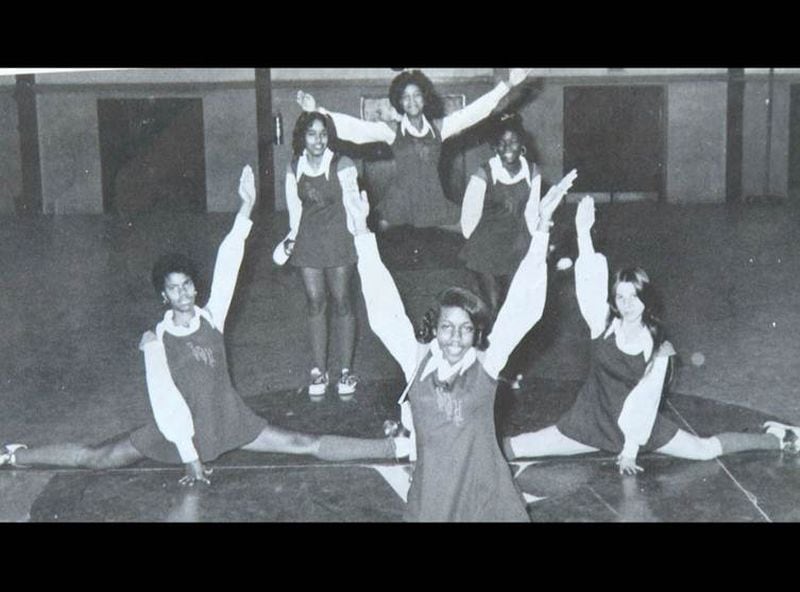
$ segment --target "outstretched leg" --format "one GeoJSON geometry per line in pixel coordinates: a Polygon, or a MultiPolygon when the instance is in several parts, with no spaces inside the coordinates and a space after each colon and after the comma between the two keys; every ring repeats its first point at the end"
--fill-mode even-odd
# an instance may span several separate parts
{"type": "Polygon", "coordinates": [[[599,449],[580,443],[565,436],[554,425],[538,431],[521,434],[517,436],[503,439],[503,450],[508,460],[519,458],[527,458],[547,456],[567,456],[594,452],[599,449]]]}
{"type": "Polygon", "coordinates": [[[339,436],[318,436],[299,433],[268,425],[253,442],[244,446],[242,449],[257,452],[268,452],[289,454],[310,455],[329,461],[342,461],[368,459],[396,459],[395,447],[392,438],[371,439],[355,438],[339,436]]]}
{"type": "Polygon", "coordinates": [[[724,433],[706,438],[699,437],[680,429],[676,434],[667,444],[656,450],[656,452],[676,457],[694,460],[710,460],[719,456],[738,452],[758,450],[781,450],[781,442],[777,436],[765,433],[724,433]]]}
{"type": "Polygon", "coordinates": [[[145,457],[132,445],[128,434],[114,438],[106,443],[91,446],[69,443],[50,445],[28,449],[20,449],[16,451],[15,456],[16,464],[24,466],[51,466],[96,469],[107,469],[123,467],[141,460],[145,457]]]}

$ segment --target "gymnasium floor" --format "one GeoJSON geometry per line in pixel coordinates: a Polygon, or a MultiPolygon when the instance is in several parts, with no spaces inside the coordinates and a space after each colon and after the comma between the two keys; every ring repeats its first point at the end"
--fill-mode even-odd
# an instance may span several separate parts
{"type": "MultiPolygon", "coordinates": [[[[150,264],[165,250],[189,251],[210,272],[216,248],[232,221],[233,215],[161,214],[125,219],[100,216],[0,218],[1,309],[6,319],[0,342],[0,441],[37,445],[61,441],[97,442],[142,425],[148,413],[138,338],[162,313],[149,281],[150,264]]],[[[683,363],[664,409],[680,423],[704,436],[723,430],[755,430],[767,418],[800,423],[798,340],[800,325],[796,279],[800,270],[800,211],[790,204],[771,206],[617,204],[599,206],[596,242],[614,267],[638,262],[650,272],[665,300],[667,326],[683,363]]],[[[326,464],[312,458],[233,452],[216,461],[212,487],[184,490],[176,484],[183,470],[148,462],[116,471],[50,470],[0,470],[0,521],[400,521],[404,502],[394,487],[407,467],[400,464],[326,464]]],[[[272,423],[308,432],[379,437],[383,420],[398,417],[394,401],[402,387],[399,369],[366,325],[363,303],[359,304],[359,335],[355,367],[362,379],[356,402],[344,404],[331,395],[323,404],[312,404],[301,390],[308,364],[303,292],[299,278],[290,268],[276,268],[270,251],[286,230],[285,214],[256,220],[225,334],[234,382],[249,404],[272,423]]],[[[512,464],[533,521],[755,522],[800,520],[800,459],[775,453],[745,453],[715,461],[691,462],[650,455],[641,458],[645,472],[635,477],[619,477],[609,455],[543,459],[535,463],[512,464]]],[[[588,365],[588,334],[578,314],[571,271],[552,271],[546,315],[524,344],[528,361],[523,390],[513,393],[500,387],[497,412],[498,433],[510,435],[551,424],[569,406],[588,365]]],[[[438,291],[449,284],[474,285],[457,261],[458,239],[438,231],[386,236],[382,247],[411,317],[418,319],[438,291]]],[[[574,205],[560,211],[561,228],[570,228],[574,205]]],[[[557,256],[574,254],[556,230],[557,256]]]]}

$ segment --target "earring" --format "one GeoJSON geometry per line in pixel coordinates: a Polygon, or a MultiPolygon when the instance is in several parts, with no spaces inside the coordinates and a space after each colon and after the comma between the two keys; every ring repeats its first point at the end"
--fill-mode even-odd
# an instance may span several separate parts
{"type": "Polygon", "coordinates": [[[521,155],[524,156],[525,156],[527,152],[527,149],[524,145],[521,150],[521,155]]]}

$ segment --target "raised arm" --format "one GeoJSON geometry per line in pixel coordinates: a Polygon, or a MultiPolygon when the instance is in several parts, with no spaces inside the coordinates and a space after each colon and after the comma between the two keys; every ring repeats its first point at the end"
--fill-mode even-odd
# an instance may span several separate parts
{"type": "Polygon", "coordinates": [[[547,272],[546,257],[552,216],[578,174],[573,170],[548,192],[544,199],[538,199],[541,185],[540,178],[534,179],[528,206],[525,211],[526,220],[532,239],[528,252],[520,264],[511,282],[506,299],[499,312],[490,337],[490,345],[484,357],[484,368],[491,377],[496,378],[507,362],[508,357],[521,340],[540,319],[544,309],[547,287],[547,272]]]}
{"type": "Polygon", "coordinates": [[[194,427],[191,413],[182,395],[174,383],[169,369],[163,342],[154,332],[145,333],[140,344],[140,349],[144,354],[146,380],[148,395],[156,425],[164,437],[175,445],[183,463],[190,463],[198,460],[199,456],[192,441],[194,434],[194,427]]]}
{"type": "Polygon", "coordinates": [[[218,250],[213,276],[212,285],[209,299],[205,308],[210,314],[217,329],[223,333],[226,318],[235,288],[241,263],[243,259],[245,242],[252,226],[250,215],[255,204],[256,196],[254,177],[251,167],[247,165],[243,170],[240,180],[239,189],[239,195],[242,201],[232,229],[222,242],[218,250]]]}
{"type": "Polygon", "coordinates": [[[530,69],[510,69],[508,81],[501,81],[495,88],[474,101],[464,108],[444,117],[441,127],[442,140],[458,134],[488,117],[497,106],[503,97],[507,95],[510,89],[524,81],[530,69]]]}
{"type": "Polygon", "coordinates": [[[298,90],[297,101],[304,111],[315,111],[330,116],[335,125],[337,136],[341,139],[358,144],[378,142],[393,144],[396,138],[396,133],[390,126],[383,122],[369,122],[345,114],[329,111],[322,107],[317,106],[315,99],[312,95],[298,90]]]}
{"type": "Polygon", "coordinates": [[[575,268],[576,293],[581,313],[590,329],[592,339],[596,338],[605,330],[608,313],[608,267],[606,259],[603,255],[594,251],[591,235],[591,229],[595,221],[595,211],[593,198],[586,196],[579,204],[575,219],[579,250],[579,254],[575,268]]]}
{"type": "Polygon", "coordinates": [[[358,269],[370,327],[378,336],[401,367],[407,382],[411,382],[416,366],[418,346],[415,337],[414,327],[406,315],[399,293],[391,275],[380,258],[375,237],[367,228],[366,220],[369,209],[366,193],[357,193],[347,192],[344,197],[349,220],[348,226],[352,225],[352,230],[358,257],[358,269]]]}
{"type": "Polygon", "coordinates": [[[661,399],[670,358],[675,352],[671,344],[665,341],[654,355],[643,377],[626,398],[621,412],[617,422],[625,437],[624,447],[618,458],[621,473],[633,473],[643,470],[635,464],[639,448],[645,444],[650,437],[661,399]]]}
{"type": "Polygon", "coordinates": [[[462,204],[461,219],[461,227],[463,236],[468,239],[474,231],[480,221],[482,215],[487,184],[483,170],[479,169],[476,173],[471,176],[467,186],[462,204]]]}

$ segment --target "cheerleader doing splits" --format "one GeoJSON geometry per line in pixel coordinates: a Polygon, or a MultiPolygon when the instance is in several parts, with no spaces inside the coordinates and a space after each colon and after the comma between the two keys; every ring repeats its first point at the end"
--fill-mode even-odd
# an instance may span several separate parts
{"type": "Polygon", "coordinates": [[[594,201],[589,196],[580,202],[575,219],[579,250],[575,271],[577,297],[582,315],[590,329],[592,341],[590,373],[570,411],[555,426],[505,439],[504,448],[508,458],[572,455],[603,450],[617,455],[616,462],[621,474],[634,474],[643,470],[637,463],[637,455],[643,450],[688,459],[707,460],[726,454],[751,450],[777,450],[798,451],[800,428],[771,421],[764,423],[765,433],[722,433],[705,439],[684,431],[658,411],[674,348],[664,337],[664,331],[653,307],[653,289],[648,275],[640,268],[623,269],[616,273],[608,299],[608,269],[605,257],[594,251],[590,232],[595,220],[594,201]]]}
{"type": "Polygon", "coordinates": [[[239,194],[242,202],[232,229],[219,246],[209,298],[204,308],[196,306],[195,267],[188,258],[173,255],[161,258],[154,267],[152,277],[157,292],[168,309],[154,330],[143,334],[140,347],[144,354],[147,389],[153,415],[144,427],[94,446],[69,443],[29,448],[20,444],[6,445],[0,454],[0,463],[16,467],[38,465],[108,469],[129,465],[146,458],[170,464],[183,464],[186,470],[180,484],[208,483],[211,472],[205,465],[226,452],[237,449],[261,452],[312,455],[324,460],[352,460],[362,458],[394,458],[399,447],[404,447],[404,439],[362,439],[301,434],[272,426],[249,409],[231,384],[224,344],[223,332],[244,252],[244,245],[252,225],[250,216],[256,197],[253,171],[246,165],[240,179],[239,194]]]}

